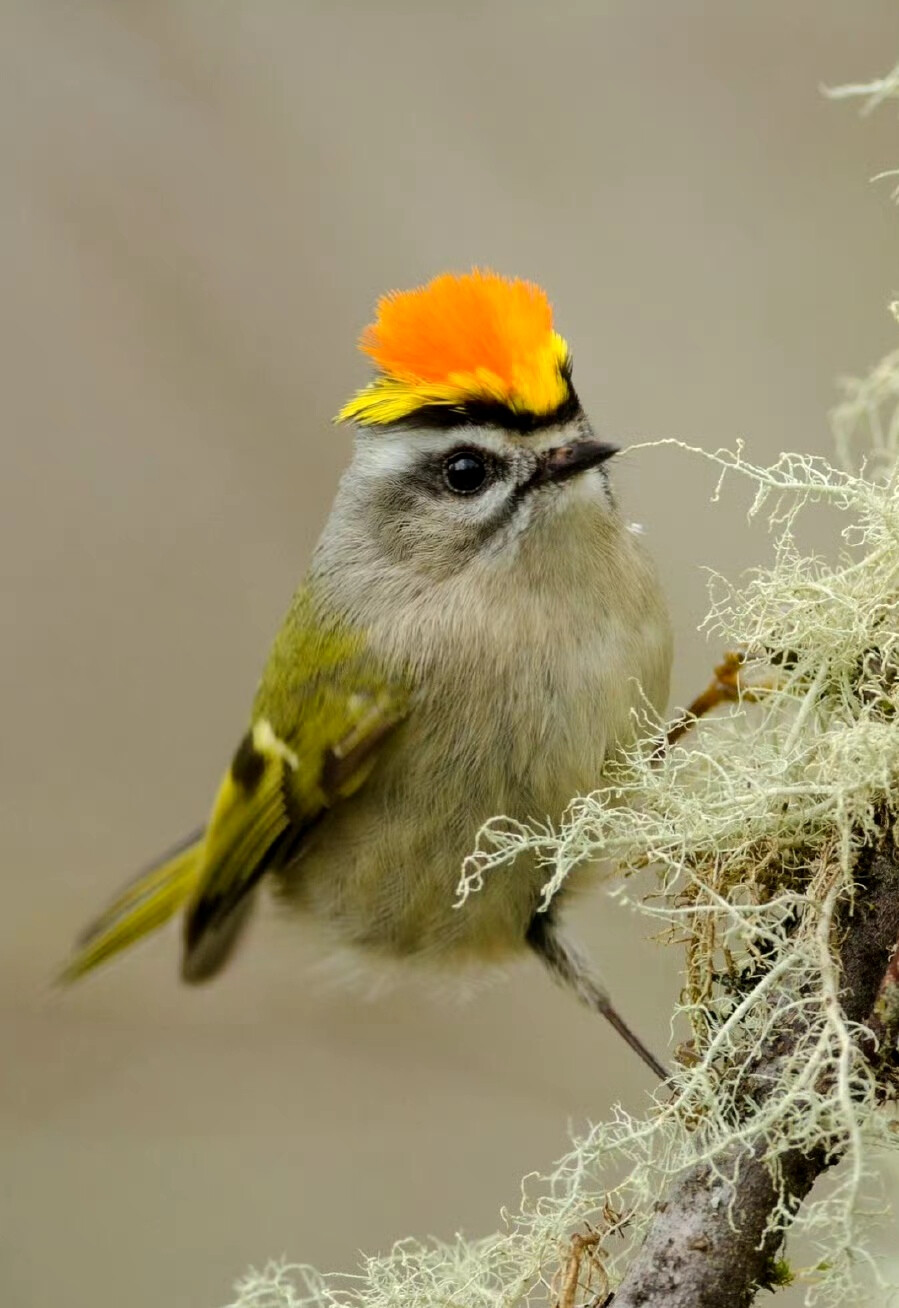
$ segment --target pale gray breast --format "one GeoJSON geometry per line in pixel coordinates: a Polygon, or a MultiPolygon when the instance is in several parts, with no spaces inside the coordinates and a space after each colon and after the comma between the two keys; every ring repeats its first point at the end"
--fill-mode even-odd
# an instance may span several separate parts
{"type": "Polygon", "coordinates": [[[404,604],[394,592],[388,619],[369,581],[365,615],[374,650],[388,667],[412,663],[418,688],[410,718],[398,731],[362,791],[323,820],[286,884],[291,900],[329,921],[344,940],[394,953],[489,955],[520,946],[546,874],[523,861],[490,877],[484,889],[459,911],[452,906],[463,858],[472,850],[478,827],[492,816],[557,820],[573,795],[596,787],[607,751],[631,736],[639,681],[650,701],[663,708],[670,662],[670,634],[654,572],[639,543],[617,520],[604,513],[600,544],[590,532],[576,548],[540,558],[519,557],[512,576],[497,568],[470,569],[446,586],[408,589],[404,604]]]}

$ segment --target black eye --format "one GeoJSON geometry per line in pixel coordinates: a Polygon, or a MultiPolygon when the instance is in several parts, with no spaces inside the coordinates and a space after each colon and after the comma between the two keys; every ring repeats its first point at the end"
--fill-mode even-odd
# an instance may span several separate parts
{"type": "Polygon", "coordinates": [[[465,495],[475,493],[483,488],[487,480],[487,465],[483,456],[475,451],[469,450],[459,450],[448,456],[444,464],[444,479],[448,487],[455,493],[465,495]]]}

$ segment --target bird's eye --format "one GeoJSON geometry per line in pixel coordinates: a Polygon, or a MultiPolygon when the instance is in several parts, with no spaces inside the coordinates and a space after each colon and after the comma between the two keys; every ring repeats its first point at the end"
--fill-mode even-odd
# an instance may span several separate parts
{"type": "Polygon", "coordinates": [[[448,456],[444,464],[444,479],[450,490],[457,494],[466,495],[475,493],[483,488],[487,480],[487,465],[483,456],[475,451],[469,450],[459,450],[448,456]]]}

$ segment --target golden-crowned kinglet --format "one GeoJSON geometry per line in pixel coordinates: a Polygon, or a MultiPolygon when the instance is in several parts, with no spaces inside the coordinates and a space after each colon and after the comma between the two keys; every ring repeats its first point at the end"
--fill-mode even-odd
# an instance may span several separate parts
{"type": "Polygon", "coordinates": [[[603,988],[558,930],[558,901],[538,912],[545,870],[523,858],[491,874],[480,891],[455,905],[460,869],[481,824],[493,816],[558,819],[571,797],[596,787],[606,756],[633,738],[636,706],[666,704],[671,656],[669,620],[655,573],[639,539],[617,511],[605,468],[616,447],[597,440],[574,392],[569,347],[553,329],[550,302],[537,286],[477,269],[384,297],[360,344],[379,372],[338,416],[356,425],[355,450],[305,578],[295,596],[264,668],[247,730],[220,785],[205,829],[128,887],[82,938],[65,976],[77,977],[184,909],[183,978],[194,983],[214,975],[229,958],[261,881],[274,885],[286,906],[319,919],[339,941],[375,955],[446,965],[506,959],[530,947],[586,1002],[606,1015],[659,1075],[665,1072],[620,1020],[603,988]]]}

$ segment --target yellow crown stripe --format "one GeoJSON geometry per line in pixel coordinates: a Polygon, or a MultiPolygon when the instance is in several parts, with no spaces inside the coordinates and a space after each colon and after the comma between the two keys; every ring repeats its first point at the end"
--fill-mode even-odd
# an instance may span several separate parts
{"type": "Polygon", "coordinates": [[[336,422],[348,421],[368,426],[386,426],[400,421],[429,406],[463,406],[467,403],[488,402],[502,405],[517,413],[531,413],[538,417],[552,413],[566,402],[569,396],[569,387],[565,375],[569,362],[568,346],[559,333],[552,332],[544,346],[528,359],[512,365],[510,379],[506,381],[488,368],[478,368],[470,372],[452,372],[445,381],[425,381],[412,376],[379,376],[347,402],[337,415],[336,422]]]}

